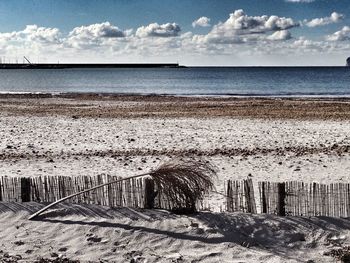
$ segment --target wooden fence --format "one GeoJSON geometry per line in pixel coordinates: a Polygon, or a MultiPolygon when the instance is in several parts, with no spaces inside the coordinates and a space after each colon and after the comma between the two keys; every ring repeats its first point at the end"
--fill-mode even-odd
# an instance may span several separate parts
{"type": "MultiPolygon", "coordinates": [[[[99,175],[95,176],[78,176],[74,177],[64,176],[48,176],[27,178],[25,177],[0,177],[0,201],[17,202],[28,202],[33,201],[37,202],[50,203],[55,201],[64,197],[101,184],[117,180],[117,177],[108,175],[99,175]]],[[[167,199],[157,187],[151,179],[139,178],[141,179],[134,179],[126,180],[103,187],[67,200],[67,202],[74,203],[96,204],[113,207],[124,206],[138,208],[158,208],[170,210],[176,208],[176,204],[174,204],[167,199]]],[[[197,210],[207,210],[208,202],[201,199],[197,205],[197,210]]]]}
{"type": "Polygon", "coordinates": [[[284,215],[315,216],[350,217],[350,184],[341,183],[325,184],[296,182],[275,183],[265,182],[261,182],[259,185],[259,189],[262,212],[269,213],[274,213],[284,215]]]}
{"type": "Polygon", "coordinates": [[[255,201],[253,184],[251,179],[247,180],[239,181],[233,181],[229,180],[226,187],[227,191],[225,195],[227,199],[226,206],[226,211],[231,212],[238,211],[250,213],[256,213],[257,211],[255,201]]]}
{"type": "Polygon", "coordinates": [[[226,208],[228,212],[237,211],[253,213],[259,212],[262,213],[274,214],[282,216],[290,215],[299,216],[321,216],[344,217],[350,217],[350,184],[341,183],[325,184],[296,182],[284,182],[280,183],[270,182],[259,182],[257,187],[259,192],[258,199],[254,194],[254,188],[251,180],[244,180],[242,181],[228,181],[226,188],[227,203],[226,208]],[[261,209],[257,209],[256,201],[261,209]]]}
{"type": "MultiPolygon", "coordinates": [[[[310,216],[350,217],[350,184],[337,183],[328,185],[315,183],[291,182],[276,183],[272,182],[259,182],[254,186],[253,181],[251,179],[240,181],[228,181],[225,186],[226,192],[226,211],[232,212],[237,211],[251,213],[264,213],[281,215],[310,216]],[[259,195],[254,194],[254,189],[258,191],[259,195]]],[[[21,202],[27,202],[31,201],[49,203],[64,197],[101,184],[117,180],[117,177],[108,175],[99,175],[95,176],[79,176],[75,177],[63,176],[27,177],[0,177],[0,201],[21,202]]],[[[158,208],[172,210],[177,205],[170,202],[152,180],[142,178],[127,180],[103,187],[70,199],[66,202],[76,203],[95,204],[114,207],[122,206],[140,208],[158,208]]],[[[209,195],[197,203],[197,210],[210,210],[209,195]]]]}

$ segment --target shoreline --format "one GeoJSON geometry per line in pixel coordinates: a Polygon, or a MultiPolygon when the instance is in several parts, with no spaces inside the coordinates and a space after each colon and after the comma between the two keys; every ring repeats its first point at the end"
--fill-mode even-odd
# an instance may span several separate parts
{"type": "Polygon", "coordinates": [[[111,98],[130,97],[157,97],[162,98],[166,97],[171,98],[191,98],[195,99],[197,98],[220,99],[263,99],[272,100],[276,99],[297,100],[332,100],[336,101],[341,100],[346,100],[350,102],[350,94],[313,93],[305,94],[299,93],[277,94],[261,94],[247,93],[243,94],[237,93],[224,93],[220,94],[212,93],[178,93],[180,94],[172,93],[136,93],[122,92],[118,93],[114,92],[66,92],[45,92],[39,91],[35,92],[23,91],[22,92],[16,91],[0,91],[0,98],[24,98],[22,97],[31,98],[63,98],[70,97],[68,98],[93,97],[107,97],[111,98]]]}
{"type": "Polygon", "coordinates": [[[76,118],[170,118],[213,118],[220,117],[262,119],[286,119],[309,120],[350,120],[350,98],[303,98],[299,97],[291,98],[229,97],[204,97],[182,96],[148,95],[97,93],[78,93],[46,94],[0,94],[0,109],[3,116],[66,116],[76,118]]]}

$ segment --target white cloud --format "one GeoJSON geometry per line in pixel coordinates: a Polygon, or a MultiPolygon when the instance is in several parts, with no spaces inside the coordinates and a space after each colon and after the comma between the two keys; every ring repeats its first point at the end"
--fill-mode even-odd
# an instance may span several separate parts
{"type": "Polygon", "coordinates": [[[318,41],[302,38],[292,38],[292,29],[300,25],[291,18],[264,15],[258,16],[249,16],[242,10],[235,10],[228,19],[213,26],[208,34],[197,34],[190,32],[181,33],[180,25],[173,23],[159,24],[155,23],[139,27],[137,30],[124,30],[107,22],[73,28],[69,34],[63,36],[57,28],[49,28],[30,25],[21,30],[7,33],[0,33],[0,55],[10,57],[26,55],[48,57],[47,61],[76,62],[162,62],[178,60],[182,63],[194,63],[199,64],[204,61],[209,64],[213,61],[218,61],[237,64],[241,63],[253,65],[259,56],[262,62],[268,64],[277,61],[283,65],[285,56],[295,61],[313,57],[321,63],[327,63],[325,59],[318,59],[326,54],[333,54],[328,58],[333,61],[350,51],[350,43],[344,40],[350,40],[350,27],[346,27],[322,40],[318,41]],[[271,60],[264,60],[271,57],[271,60]]]}
{"type": "Polygon", "coordinates": [[[350,27],[348,26],[344,26],[341,30],[336,32],[331,35],[329,35],[325,38],[329,41],[341,41],[350,40],[350,27]]]}
{"type": "Polygon", "coordinates": [[[173,37],[178,36],[181,30],[180,26],[178,24],[174,23],[168,23],[160,25],[157,23],[152,23],[147,26],[143,26],[139,27],[136,31],[136,36],[141,37],[173,37]]]}
{"type": "Polygon", "coordinates": [[[19,35],[22,36],[28,40],[26,41],[32,41],[44,43],[56,43],[60,42],[60,34],[59,29],[55,28],[38,27],[37,25],[29,25],[21,32],[19,32],[19,35]]]}
{"type": "Polygon", "coordinates": [[[91,47],[98,46],[107,42],[111,42],[118,41],[118,39],[122,39],[127,37],[127,36],[131,35],[132,30],[127,30],[123,31],[116,26],[113,25],[109,22],[104,22],[102,23],[98,23],[86,26],[82,26],[74,28],[69,34],[65,41],[65,45],[69,47],[82,48],[86,48],[91,47]]]}
{"type": "Polygon", "coordinates": [[[74,28],[69,34],[70,37],[74,37],[87,38],[87,39],[92,38],[114,38],[125,37],[126,33],[121,30],[117,27],[112,25],[108,22],[103,22],[105,23],[94,24],[87,26],[83,26],[74,28]]]}
{"type": "Polygon", "coordinates": [[[26,42],[31,43],[39,43],[43,44],[58,43],[60,42],[60,33],[59,29],[55,28],[38,27],[37,25],[27,25],[24,30],[20,31],[14,31],[10,33],[0,33],[0,39],[3,41],[8,41],[22,43],[26,42]]]}
{"type": "Polygon", "coordinates": [[[293,48],[299,52],[297,53],[301,53],[306,51],[308,52],[312,50],[315,51],[322,51],[325,47],[325,43],[318,41],[314,41],[307,39],[304,37],[300,37],[294,41],[291,46],[291,48],[293,48]]]}
{"type": "Polygon", "coordinates": [[[236,12],[231,13],[229,19],[224,22],[225,23],[220,23],[214,26],[213,32],[217,33],[224,32],[228,32],[240,35],[246,34],[263,33],[270,31],[285,30],[290,28],[299,26],[299,23],[294,22],[291,18],[280,17],[276,16],[265,16],[267,15],[259,16],[247,16],[242,9],[234,11],[236,12]]]}
{"type": "Polygon", "coordinates": [[[288,40],[292,38],[291,33],[287,30],[280,30],[282,31],[277,31],[275,32],[271,35],[267,37],[267,39],[276,41],[278,40],[282,41],[283,40],[288,40]]]}
{"type": "Polygon", "coordinates": [[[326,25],[334,23],[337,23],[344,19],[345,16],[342,14],[335,12],[333,12],[329,17],[317,18],[313,19],[309,21],[304,21],[305,24],[309,27],[314,27],[326,25]]]}
{"type": "Polygon", "coordinates": [[[27,25],[23,30],[6,33],[0,33],[0,54],[8,57],[12,56],[13,60],[20,54],[26,55],[35,53],[39,54],[39,53],[47,55],[51,54],[61,46],[62,40],[60,37],[61,35],[59,29],[55,28],[40,27],[36,25],[27,25]]]}
{"type": "Polygon", "coordinates": [[[50,56],[59,49],[62,44],[62,40],[60,31],[56,28],[40,27],[36,25],[28,25],[22,30],[10,32],[0,33],[0,54],[5,57],[10,61],[14,62],[24,55],[29,56],[33,54],[42,58],[46,56],[50,56]]]}
{"type": "Polygon", "coordinates": [[[209,27],[210,25],[210,18],[204,16],[197,19],[198,20],[193,21],[192,26],[193,27],[195,28],[196,26],[203,27],[209,27]]]}
{"type": "Polygon", "coordinates": [[[299,23],[290,18],[262,15],[264,16],[247,16],[242,9],[233,12],[225,22],[221,22],[213,26],[212,30],[204,37],[208,42],[219,43],[242,43],[251,41],[255,42],[262,39],[272,39],[274,40],[279,37],[279,40],[292,38],[291,37],[290,33],[285,31],[294,27],[298,27],[299,23]],[[272,32],[273,36],[267,36],[268,32],[272,32]],[[283,31],[282,33],[275,33],[279,31],[283,31]]]}

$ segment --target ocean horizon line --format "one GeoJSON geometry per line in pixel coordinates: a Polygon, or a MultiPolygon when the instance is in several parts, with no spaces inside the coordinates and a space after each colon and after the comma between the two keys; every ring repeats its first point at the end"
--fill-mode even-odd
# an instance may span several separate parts
{"type": "Polygon", "coordinates": [[[60,97],[69,96],[102,96],[109,97],[128,96],[161,97],[185,97],[194,98],[199,97],[218,98],[262,98],[271,99],[286,98],[301,99],[305,98],[326,99],[350,99],[350,93],[301,93],[267,94],[269,93],[261,94],[252,94],[248,93],[244,94],[234,93],[181,93],[155,93],[117,92],[93,92],[89,91],[69,92],[35,92],[25,91],[21,92],[13,91],[0,91],[0,97],[8,95],[11,96],[23,96],[21,95],[35,96],[36,95],[45,97],[50,96],[54,97],[56,96],[60,97]]]}
{"type": "Polygon", "coordinates": [[[79,69],[90,68],[99,68],[104,69],[113,68],[117,69],[121,68],[158,68],[162,69],[175,68],[350,68],[346,65],[280,65],[205,65],[201,65],[185,64],[177,62],[63,62],[65,63],[60,62],[56,63],[52,62],[44,62],[42,63],[0,63],[0,69],[66,69],[75,68],[79,69]],[[48,68],[39,68],[42,66],[48,68]],[[82,65],[82,68],[78,67],[82,65]]]}

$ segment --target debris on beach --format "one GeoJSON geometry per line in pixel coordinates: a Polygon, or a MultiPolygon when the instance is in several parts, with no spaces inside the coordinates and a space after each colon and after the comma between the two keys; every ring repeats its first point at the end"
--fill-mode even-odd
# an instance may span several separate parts
{"type": "Polygon", "coordinates": [[[331,256],[338,260],[339,260],[344,263],[349,263],[350,261],[350,246],[346,246],[346,247],[339,248],[337,249],[333,249],[324,253],[325,256],[331,256]]]}

